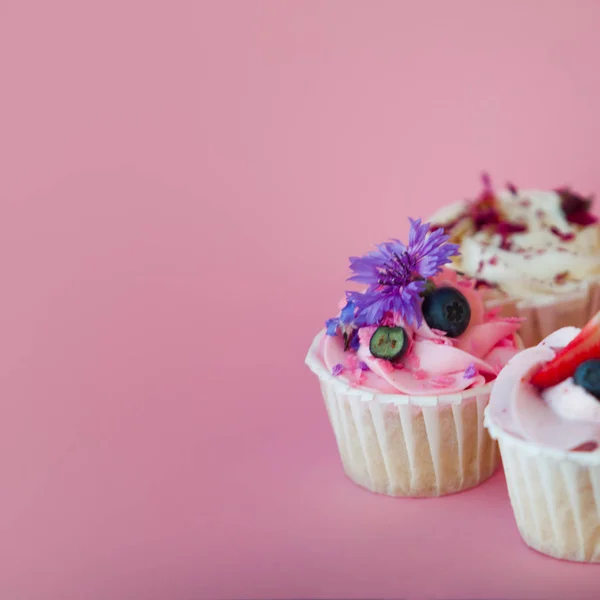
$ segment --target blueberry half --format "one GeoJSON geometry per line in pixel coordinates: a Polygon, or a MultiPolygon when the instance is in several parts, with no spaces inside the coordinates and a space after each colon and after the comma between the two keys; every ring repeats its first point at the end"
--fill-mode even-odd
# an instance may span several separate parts
{"type": "Polygon", "coordinates": [[[446,332],[447,336],[453,338],[460,336],[467,328],[469,324],[471,316],[471,311],[469,303],[465,296],[458,290],[452,287],[440,287],[424,298],[422,306],[422,310],[424,318],[430,328],[440,330],[446,332]]]}
{"type": "Polygon", "coordinates": [[[408,348],[408,337],[405,331],[402,327],[392,327],[382,326],[377,328],[370,340],[369,349],[371,353],[374,357],[388,360],[393,362],[400,360],[408,348]]]}

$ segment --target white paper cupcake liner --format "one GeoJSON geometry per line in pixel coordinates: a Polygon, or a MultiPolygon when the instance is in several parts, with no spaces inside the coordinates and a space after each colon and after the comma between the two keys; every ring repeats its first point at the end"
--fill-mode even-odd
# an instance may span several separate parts
{"type": "Polygon", "coordinates": [[[526,319],[522,325],[519,332],[526,347],[535,346],[551,333],[565,326],[583,327],[600,309],[600,282],[592,282],[585,285],[576,293],[563,296],[557,296],[543,303],[535,303],[523,300],[518,300],[507,297],[488,300],[486,304],[487,309],[500,308],[502,316],[508,317],[513,316],[522,317],[526,319]]]}
{"type": "Polygon", "coordinates": [[[510,499],[518,529],[524,541],[532,548],[547,555],[566,560],[582,562],[600,562],[600,450],[592,452],[564,452],[522,440],[495,425],[487,413],[485,424],[493,438],[498,440],[510,499]]]}
{"type": "Polygon", "coordinates": [[[307,365],[319,378],[325,403],[345,473],[356,483],[374,492],[395,496],[439,496],[468,489],[486,480],[494,473],[499,462],[499,454],[496,443],[483,427],[484,410],[488,403],[492,384],[468,390],[460,394],[433,396],[413,396],[381,393],[353,387],[328,372],[317,352],[322,333],[315,338],[306,360],[307,365]]]}

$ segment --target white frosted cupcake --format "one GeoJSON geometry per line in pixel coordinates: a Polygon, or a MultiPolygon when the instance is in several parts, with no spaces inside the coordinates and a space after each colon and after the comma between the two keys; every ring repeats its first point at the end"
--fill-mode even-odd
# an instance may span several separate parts
{"type": "Polygon", "coordinates": [[[499,308],[504,316],[519,316],[527,319],[519,333],[527,346],[534,345],[553,331],[565,325],[583,326],[600,307],[600,231],[595,218],[590,212],[591,198],[585,198],[565,188],[554,191],[518,190],[513,187],[496,193],[492,190],[488,178],[484,175],[484,190],[475,201],[450,205],[437,212],[431,219],[433,223],[444,228],[452,240],[460,245],[461,255],[453,264],[455,268],[478,280],[478,285],[486,287],[486,306],[499,308]]]}
{"type": "Polygon", "coordinates": [[[575,561],[600,562],[600,312],[583,329],[568,327],[557,330],[539,344],[513,357],[499,375],[492,391],[490,405],[486,410],[485,423],[491,434],[499,442],[509,494],[518,528],[525,542],[534,549],[557,558],[575,561]]]}
{"type": "Polygon", "coordinates": [[[396,240],[379,245],[376,250],[362,257],[350,258],[351,280],[367,285],[364,291],[347,293],[338,316],[326,322],[326,328],[316,335],[305,362],[318,377],[345,472],[353,481],[372,491],[395,496],[437,496],[460,491],[475,486],[493,474],[499,459],[496,445],[483,427],[483,415],[496,374],[517,351],[519,319],[498,317],[485,312],[481,292],[475,289],[474,282],[445,267],[457,250],[442,231],[431,232],[428,224],[413,220],[407,246],[396,240]]]}

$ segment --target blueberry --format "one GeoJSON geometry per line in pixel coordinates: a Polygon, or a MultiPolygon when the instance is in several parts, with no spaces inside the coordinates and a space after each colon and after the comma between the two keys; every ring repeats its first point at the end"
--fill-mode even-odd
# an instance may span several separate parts
{"type": "Polygon", "coordinates": [[[597,398],[600,399],[600,359],[590,359],[579,364],[574,373],[574,382],[578,385],[597,398]]]}
{"type": "Polygon", "coordinates": [[[401,327],[394,327],[380,326],[374,333],[370,341],[369,347],[371,354],[377,358],[381,358],[394,362],[399,361],[408,349],[408,337],[405,330],[401,327]]]}
{"type": "Polygon", "coordinates": [[[430,328],[440,330],[446,332],[447,336],[453,338],[460,336],[467,328],[469,324],[471,316],[471,310],[467,299],[460,291],[452,287],[440,287],[425,297],[422,306],[422,310],[424,318],[430,328]]]}

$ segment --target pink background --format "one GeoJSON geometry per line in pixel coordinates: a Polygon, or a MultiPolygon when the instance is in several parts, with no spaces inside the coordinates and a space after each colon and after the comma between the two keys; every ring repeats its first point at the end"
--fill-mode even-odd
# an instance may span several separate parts
{"type": "Polygon", "coordinates": [[[223,598],[444,598],[585,599],[599,596],[599,568],[556,562],[528,550],[517,535],[502,475],[472,492],[439,500],[393,500],[364,492],[344,478],[315,378],[302,363],[310,340],[335,307],[345,284],[347,258],[390,236],[405,236],[407,219],[477,192],[479,171],[487,168],[500,185],[509,179],[522,186],[576,185],[584,192],[599,191],[600,2],[580,0],[335,2],[47,1],[0,1],[0,271],[2,278],[0,324],[0,597],[13,600],[59,599],[165,600],[223,598]]]}

